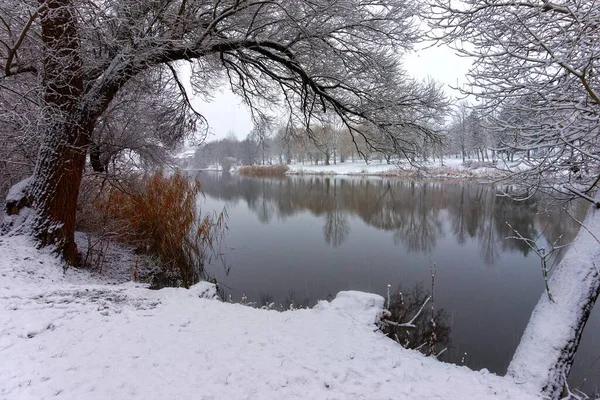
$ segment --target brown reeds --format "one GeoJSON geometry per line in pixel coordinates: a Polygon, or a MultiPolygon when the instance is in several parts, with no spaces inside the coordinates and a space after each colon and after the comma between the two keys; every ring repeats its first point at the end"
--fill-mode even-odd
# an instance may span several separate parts
{"type": "Polygon", "coordinates": [[[109,216],[120,241],[134,245],[139,252],[150,256],[154,259],[161,271],[160,276],[155,276],[153,286],[157,288],[168,286],[178,286],[189,287],[205,277],[204,264],[214,248],[215,242],[226,228],[225,221],[226,214],[200,216],[196,200],[200,190],[199,182],[190,180],[179,172],[169,176],[160,172],[153,175],[140,178],[135,184],[131,184],[124,190],[111,189],[97,201],[96,207],[109,216]]]}
{"type": "Polygon", "coordinates": [[[240,167],[237,171],[238,174],[246,176],[265,177],[280,177],[285,176],[289,168],[287,165],[277,165],[275,166],[250,166],[240,167]]]}

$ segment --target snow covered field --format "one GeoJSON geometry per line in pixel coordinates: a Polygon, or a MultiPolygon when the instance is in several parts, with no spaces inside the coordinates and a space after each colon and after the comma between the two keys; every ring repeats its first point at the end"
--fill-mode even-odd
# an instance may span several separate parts
{"type": "Polygon", "coordinates": [[[401,176],[418,174],[427,177],[455,177],[459,178],[492,177],[500,172],[489,163],[479,163],[473,161],[463,164],[462,159],[458,158],[449,158],[443,160],[443,166],[440,160],[426,162],[419,169],[407,163],[397,164],[387,164],[386,162],[372,161],[367,164],[364,160],[356,161],[347,161],[343,163],[328,165],[290,164],[288,174],[312,174],[335,175],[370,175],[401,176]]]}
{"type": "Polygon", "coordinates": [[[214,287],[204,282],[189,290],[181,289],[147,290],[143,285],[130,282],[115,284],[84,271],[69,270],[64,274],[60,264],[47,253],[36,251],[24,237],[1,237],[0,246],[0,399],[250,399],[533,399],[538,397],[524,392],[510,379],[496,376],[485,371],[474,372],[466,368],[443,363],[402,348],[378,332],[374,324],[382,310],[383,300],[380,296],[357,292],[341,292],[331,303],[323,302],[313,309],[282,312],[254,309],[243,305],[223,303],[214,299],[214,287]]]}
{"type": "MultiPolygon", "coordinates": [[[[373,160],[367,163],[362,159],[354,161],[348,160],[342,163],[338,161],[337,164],[323,165],[325,164],[312,165],[308,162],[304,163],[293,163],[288,165],[287,175],[353,175],[376,176],[413,176],[431,178],[494,178],[509,170],[513,172],[523,168],[519,161],[509,162],[497,160],[495,166],[491,161],[479,162],[475,160],[467,160],[464,164],[461,158],[445,158],[442,163],[438,158],[434,161],[421,162],[417,167],[405,161],[400,163],[395,161],[389,164],[385,161],[373,160]]],[[[213,164],[201,169],[207,171],[222,171],[222,167],[218,164],[213,164]]],[[[230,172],[235,173],[240,166],[233,166],[230,172]]],[[[191,167],[190,171],[198,170],[191,167]]]]}

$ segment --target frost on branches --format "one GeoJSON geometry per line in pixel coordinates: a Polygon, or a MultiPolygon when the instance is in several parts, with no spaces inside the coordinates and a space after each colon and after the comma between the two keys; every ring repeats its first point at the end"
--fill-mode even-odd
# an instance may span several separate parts
{"type": "Polygon", "coordinates": [[[496,139],[496,149],[500,154],[517,153],[522,164],[510,172],[514,182],[524,182],[523,189],[534,187],[555,194],[586,196],[590,200],[600,172],[600,6],[597,1],[582,0],[499,2],[492,0],[466,0],[462,1],[430,0],[430,20],[444,39],[453,42],[460,54],[474,58],[474,65],[468,76],[469,80],[465,93],[475,95],[480,101],[479,112],[486,117],[496,139]]]}
{"type": "Polygon", "coordinates": [[[5,0],[1,9],[0,39],[4,45],[0,57],[0,84],[13,90],[20,76],[34,76],[40,95],[42,119],[37,122],[42,142],[31,184],[32,211],[27,220],[41,246],[55,244],[68,262],[76,263],[76,249],[73,239],[77,196],[88,151],[95,165],[101,169],[93,133],[118,94],[134,79],[153,74],[183,89],[177,74],[178,63],[188,62],[192,69],[192,85],[197,93],[206,96],[225,81],[260,115],[255,105],[284,105],[293,119],[302,121],[307,125],[327,113],[337,115],[354,135],[361,135],[357,127],[367,124],[381,129],[397,147],[411,151],[413,137],[436,136],[427,126],[446,104],[439,87],[432,83],[421,84],[408,78],[400,66],[398,55],[409,49],[419,35],[414,19],[419,10],[416,2],[400,0],[350,1],[250,0],[246,1],[162,0],[147,2],[128,0],[93,1],[51,0],[31,2],[26,0],[5,0]]]}
{"type": "Polygon", "coordinates": [[[508,179],[520,190],[512,195],[523,198],[541,190],[562,201],[572,198],[582,198],[592,203],[592,209],[578,237],[560,265],[555,269],[549,283],[554,302],[544,294],[534,312],[524,337],[509,369],[510,374],[541,391],[550,398],[559,398],[564,387],[582,331],[599,292],[598,256],[598,198],[595,194],[600,178],[600,2],[593,0],[525,0],[519,1],[473,0],[428,0],[430,7],[426,16],[439,39],[450,43],[463,55],[475,59],[464,92],[478,97],[480,114],[485,116],[496,137],[498,152],[512,158],[516,154],[520,164],[508,171],[508,179]]]}

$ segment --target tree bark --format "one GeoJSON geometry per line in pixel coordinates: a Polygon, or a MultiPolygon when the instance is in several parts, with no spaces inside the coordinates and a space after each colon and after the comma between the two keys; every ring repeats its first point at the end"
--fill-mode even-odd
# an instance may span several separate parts
{"type": "Polygon", "coordinates": [[[43,62],[44,97],[45,105],[43,110],[44,124],[43,138],[28,195],[31,199],[32,210],[24,224],[16,229],[16,233],[31,233],[38,241],[40,246],[55,245],[57,252],[61,254],[67,263],[74,265],[78,262],[77,250],[74,240],[76,210],[78,194],[93,127],[93,119],[85,116],[80,104],[84,91],[84,78],[79,46],[78,28],[74,9],[71,0],[49,0],[40,16],[41,30],[45,51],[43,62]]]}
{"type": "MultiPolygon", "coordinates": [[[[550,399],[559,399],[564,388],[587,320],[600,292],[600,242],[600,211],[593,205],[579,233],[562,260],[553,272],[548,283],[553,300],[544,292],[532,314],[522,338],[506,373],[521,384],[529,387],[530,391],[540,393],[550,399]]],[[[595,199],[600,200],[598,194],[595,199]]]]}
{"type": "Polygon", "coordinates": [[[44,141],[39,154],[31,190],[33,199],[31,221],[33,234],[41,246],[55,245],[58,251],[69,265],[78,265],[78,254],[74,239],[77,202],[88,147],[90,143],[90,134],[74,124],[64,124],[58,123],[50,126],[46,129],[44,141]]]}
{"type": "Polygon", "coordinates": [[[50,0],[41,16],[42,39],[45,45],[44,64],[45,104],[44,114],[46,127],[32,182],[33,212],[31,221],[34,235],[41,246],[56,245],[58,250],[69,264],[77,264],[77,251],[74,239],[75,222],[77,199],[85,162],[85,157],[90,141],[89,127],[81,126],[78,107],[84,90],[83,69],[79,45],[79,32],[74,8],[71,0],[50,0]]]}

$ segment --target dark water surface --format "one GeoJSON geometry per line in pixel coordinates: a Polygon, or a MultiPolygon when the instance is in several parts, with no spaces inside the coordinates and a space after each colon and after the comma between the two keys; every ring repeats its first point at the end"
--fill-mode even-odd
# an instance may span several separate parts
{"type": "MultiPolygon", "coordinates": [[[[505,238],[515,235],[510,226],[526,237],[539,237],[540,246],[561,238],[563,242],[576,235],[577,226],[569,217],[544,214],[535,201],[516,203],[496,195],[496,189],[487,185],[463,181],[455,182],[411,181],[392,179],[312,176],[277,179],[259,179],[203,172],[198,175],[205,195],[202,205],[202,212],[227,209],[229,230],[221,247],[222,260],[215,260],[207,267],[236,302],[244,295],[252,302],[262,303],[272,301],[285,307],[293,300],[294,304],[311,306],[321,299],[331,299],[338,291],[351,289],[377,293],[386,296],[387,286],[407,292],[420,283],[427,292],[431,287],[431,265],[435,262],[435,307],[443,310],[449,331],[448,350],[441,356],[443,360],[504,374],[532,311],[544,289],[539,259],[524,242],[505,238]]],[[[600,323],[600,313],[597,307],[587,326],[571,377],[571,384],[593,394],[600,383],[600,350],[596,336],[600,323]]]]}

